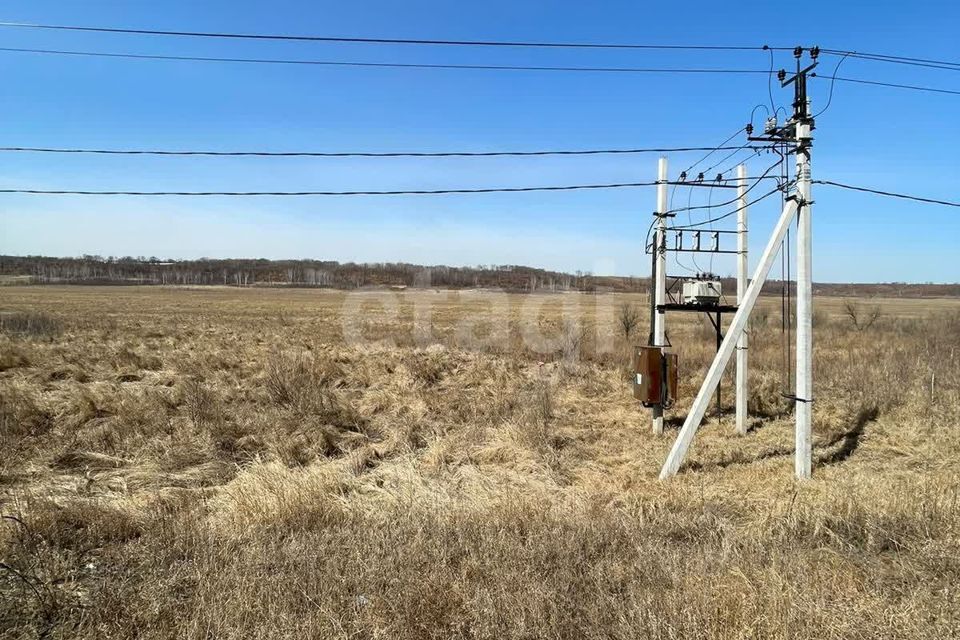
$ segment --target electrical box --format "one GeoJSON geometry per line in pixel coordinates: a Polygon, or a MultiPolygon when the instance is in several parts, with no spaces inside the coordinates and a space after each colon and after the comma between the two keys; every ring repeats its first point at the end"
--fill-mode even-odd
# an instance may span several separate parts
{"type": "Polygon", "coordinates": [[[678,355],[666,352],[662,347],[646,346],[639,346],[634,348],[633,363],[633,390],[634,398],[638,400],[645,406],[663,405],[668,407],[672,405],[676,398],[676,392],[678,384],[678,355]]]}
{"type": "Polygon", "coordinates": [[[686,305],[714,305],[718,304],[721,296],[721,281],[718,279],[692,279],[683,282],[682,289],[682,302],[686,305]]]}

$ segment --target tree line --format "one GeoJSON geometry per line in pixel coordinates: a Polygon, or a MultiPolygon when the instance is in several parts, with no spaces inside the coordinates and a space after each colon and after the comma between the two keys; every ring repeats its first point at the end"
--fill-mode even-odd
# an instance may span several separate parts
{"type": "MultiPolygon", "coordinates": [[[[598,276],[588,272],[567,273],[517,265],[480,265],[473,267],[428,266],[405,263],[360,263],[317,260],[219,259],[172,260],[147,257],[83,255],[78,257],[0,256],[0,276],[17,277],[28,283],[45,284],[173,285],[255,287],[320,287],[340,289],[354,289],[366,287],[386,287],[493,288],[514,292],[648,292],[649,277],[598,276]]],[[[900,297],[960,297],[960,284],[908,283],[814,283],[814,294],[821,295],[900,297]]],[[[782,295],[788,288],[795,297],[795,284],[768,279],[762,291],[766,295],[782,295]]],[[[723,277],[722,289],[729,302],[735,301],[736,281],[732,277],[723,277]]]]}
{"type": "Polygon", "coordinates": [[[350,289],[365,287],[391,287],[496,288],[511,291],[647,291],[647,278],[597,276],[582,272],[572,274],[516,265],[482,265],[474,267],[427,266],[404,263],[342,263],[335,261],[301,260],[231,259],[164,260],[154,257],[108,257],[85,255],[80,257],[0,256],[0,275],[25,277],[32,283],[133,284],[153,285],[290,286],[350,289]]]}

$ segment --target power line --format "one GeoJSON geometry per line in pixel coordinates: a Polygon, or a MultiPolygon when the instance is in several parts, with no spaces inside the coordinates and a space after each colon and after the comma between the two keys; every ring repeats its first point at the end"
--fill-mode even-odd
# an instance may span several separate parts
{"type": "MultiPolygon", "coordinates": [[[[681,174],[681,179],[696,166],[704,161],[716,152],[722,149],[729,150],[725,145],[732,140],[742,132],[746,130],[748,126],[744,126],[736,131],[698,160],[685,169],[681,174]]],[[[741,150],[749,146],[749,142],[734,148],[732,152],[699,175],[703,175],[741,150]]],[[[693,209],[691,202],[694,183],[690,185],[686,210],[688,213],[688,221],[693,225],[691,212],[693,209]]],[[[697,262],[696,256],[694,253],[691,257],[694,266],[699,271],[703,271],[697,262]]],[[[675,186],[671,195],[669,208],[672,210],[673,193],[677,190],[675,186]]],[[[687,269],[685,265],[680,264],[679,258],[676,259],[677,264],[687,269]]],[[[713,189],[711,188],[709,192],[711,199],[712,197],[713,189]]],[[[771,64],[772,62],[772,50],[771,52],[771,64]]],[[[696,184],[702,184],[698,182],[696,184]]]]}
{"type": "MultiPolygon", "coordinates": [[[[123,34],[210,38],[295,41],[344,43],[464,46],[546,48],[617,49],[666,50],[748,51],[763,50],[762,46],[660,44],[612,43],[590,43],[472,40],[384,38],[329,36],[187,31],[100,27],[30,23],[0,22],[0,27],[123,34]]],[[[766,47],[778,50],[792,50],[792,47],[766,47]]]]}
{"type": "Polygon", "coordinates": [[[591,189],[608,189],[655,186],[658,182],[638,182],[634,183],[617,183],[555,186],[512,187],[423,190],[368,191],[113,191],[67,190],[17,189],[0,189],[0,193],[7,194],[126,196],[220,196],[243,197],[269,196],[380,196],[460,194],[584,190],[591,189]]]}
{"type": "Polygon", "coordinates": [[[827,49],[822,49],[821,52],[829,55],[840,56],[848,56],[870,61],[890,63],[947,70],[960,71],[960,62],[947,61],[921,58],[851,51],[827,49]]]}
{"type": "MultiPolygon", "coordinates": [[[[165,30],[29,23],[0,22],[0,27],[40,30],[50,30],[181,37],[316,42],[374,44],[429,45],[486,47],[561,48],[586,49],[725,51],[791,51],[794,47],[780,47],[764,45],[713,45],[577,42],[512,41],[360,37],[277,34],[165,30]]],[[[960,70],[960,62],[824,48],[820,52],[831,55],[848,55],[867,60],[904,64],[922,65],[945,69],[960,70]]]]}
{"type": "MultiPolygon", "coordinates": [[[[748,146],[743,148],[746,150],[750,150],[753,155],[742,157],[736,160],[724,169],[718,172],[719,175],[724,176],[733,170],[738,166],[746,162],[754,157],[754,155],[759,155],[761,151],[771,149],[768,147],[754,147],[748,146]]],[[[724,178],[724,180],[733,180],[734,178],[724,178]]]]}
{"type": "Polygon", "coordinates": [[[699,152],[704,151],[739,149],[742,147],[665,147],[643,148],[565,150],[499,151],[412,152],[329,152],[307,151],[231,151],[185,150],[128,149],[77,148],[25,147],[0,147],[0,152],[15,152],[69,154],[128,155],[174,156],[251,157],[361,157],[384,158],[409,157],[466,157],[537,156],[567,156],[624,154],[699,152]]]}
{"type": "MultiPolygon", "coordinates": [[[[683,230],[694,229],[706,224],[711,224],[726,219],[744,209],[765,199],[774,194],[782,191],[784,187],[778,187],[735,209],[722,215],[690,225],[672,226],[669,230],[683,230]]],[[[713,205],[717,207],[722,205],[713,205]]]]}
{"type": "MultiPolygon", "coordinates": [[[[738,147],[706,169],[703,172],[707,178],[714,168],[718,167],[732,157],[736,155],[741,151],[748,149],[754,150],[755,149],[749,142],[738,147]]],[[[721,176],[728,172],[741,162],[737,162],[729,168],[719,172],[721,176]]]]}
{"type": "Polygon", "coordinates": [[[911,90],[947,94],[956,95],[960,95],[960,91],[931,87],[893,83],[835,76],[819,76],[815,73],[811,73],[811,77],[820,78],[827,80],[862,84],[911,90]]]}
{"type": "Polygon", "coordinates": [[[929,198],[879,190],[863,187],[845,184],[827,180],[814,180],[813,183],[836,187],[840,188],[890,197],[920,202],[942,205],[952,207],[960,207],[960,202],[954,202],[929,198]]]}
{"type": "Polygon", "coordinates": [[[0,47],[0,51],[6,52],[122,59],[258,64],[375,68],[440,69],[465,70],[524,71],[577,72],[612,73],[664,73],[687,74],[759,74],[767,71],[750,69],[674,68],[602,67],[501,65],[372,62],[292,59],[216,57],[143,54],[24,48],[0,47]]]}
{"type": "Polygon", "coordinates": [[[695,167],[704,161],[716,152],[720,150],[729,150],[730,147],[725,146],[747,128],[744,126],[734,132],[717,146],[706,149],[708,153],[682,171],[681,173],[685,174],[691,171],[695,167]]]}
{"type": "Polygon", "coordinates": [[[66,190],[14,189],[0,189],[0,194],[61,195],[126,196],[228,196],[232,197],[281,196],[301,197],[306,196],[383,196],[461,194],[583,190],[590,189],[608,189],[655,186],[658,182],[641,182],[637,183],[623,183],[553,186],[480,188],[460,189],[378,191],[228,191],[112,191],[66,190]]]}
{"type": "MultiPolygon", "coordinates": [[[[732,204],[738,201],[741,196],[715,205],[703,205],[682,207],[682,208],[671,209],[665,213],[670,214],[674,214],[685,211],[690,211],[706,209],[725,206],[732,204]]],[[[767,179],[768,175],[774,168],[778,167],[783,163],[783,159],[769,166],[758,178],[749,178],[755,182],[745,190],[743,195],[745,195],[754,189],[762,180],[767,179]]],[[[679,182],[675,184],[692,186],[700,183],[679,182]]],[[[696,226],[701,224],[705,224],[710,221],[704,221],[689,226],[696,226]]],[[[782,185],[778,185],[778,190],[782,188],[782,185]]]]}
{"type": "MultiPolygon", "coordinates": [[[[614,189],[657,186],[661,182],[645,182],[615,183],[551,186],[507,187],[419,190],[349,191],[152,191],[108,190],[0,189],[0,194],[56,195],[125,196],[227,196],[233,197],[282,196],[298,197],[307,196],[384,196],[503,193],[614,189]]],[[[668,185],[676,185],[684,183],[667,182],[668,185]]],[[[764,176],[754,179],[760,181],[764,176]]]]}
{"type": "Polygon", "coordinates": [[[827,103],[824,107],[812,117],[816,119],[828,110],[831,105],[834,92],[836,77],[840,67],[849,56],[849,54],[842,56],[835,66],[833,74],[830,78],[831,80],[827,103]]]}

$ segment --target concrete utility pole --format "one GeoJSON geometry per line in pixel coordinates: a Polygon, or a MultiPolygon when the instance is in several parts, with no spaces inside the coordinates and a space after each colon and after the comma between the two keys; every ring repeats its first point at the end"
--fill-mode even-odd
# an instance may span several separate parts
{"type": "MultiPolygon", "coordinates": [[[[654,324],[653,328],[654,346],[666,347],[665,313],[662,307],[666,301],[666,215],[668,207],[668,163],[666,157],[660,157],[658,165],[657,210],[657,229],[653,250],[655,254],[655,277],[651,283],[654,287],[655,311],[653,318],[654,324]]],[[[661,435],[663,431],[663,406],[659,403],[653,406],[653,430],[656,435],[661,435]]]]}
{"type": "Polygon", "coordinates": [[[701,423],[711,396],[716,389],[752,310],[773,263],[777,250],[796,214],[798,204],[792,198],[787,203],[762,255],[756,271],[733,318],[719,350],[692,405],[679,434],[661,470],[660,479],[664,480],[676,474],[701,423]]]}
{"type": "MultiPolygon", "coordinates": [[[[743,304],[748,283],[747,193],[747,174],[745,165],[741,163],[738,167],[738,204],[737,235],[738,239],[737,272],[737,301],[738,307],[743,304]]],[[[743,435],[747,434],[748,402],[748,333],[746,329],[740,333],[737,345],[736,370],[736,433],[743,435]]]]}
{"type": "Polygon", "coordinates": [[[796,161],[797,193],[800,201],[798,205],[797,270],[797,326],[796,349],[796,392],[795,471],[797,478],[804,479],[811,477],[812,457],[811,420],[812,416],[812,271],[812,212],[810,156],[812,119],[809,115],[809,105],[804,86],[802,91],[797,91],[797,101],[803,103],[796,106],[796,161]]]}
{"type": "MultiPolygon", "coordinates": [[[[747,337],[742,335],[773,262],[777,246],[781,244],[794,217],[798,224],[798,279],[796,391],[792,399],[796,402],[795,473],[799,479],[810,478],[812,462],[811,430],[812,390],[812,317],[811,218],[812,212],[810,154],[814,119],[810,114],[806,88],[807,74],[816,67],[820,50],[815,46],[808,51],[813,62],[803,69],[800,62],[804,49],[798,46],[794,51],[797,67],[796,74],[788,79],[784,69],[777,73],[782,87],[794,84],[794,114],[784,126],[778,126],[775,119],[765,129],[763,137],[751,137],[752,125],[747,126],[748,140],[770,143],[793,143],[796,157],[797,186],[794,193],[788,197],[779,221],[763,253],[753,278],[741,297],[742,265],[746,258],[746,215],[743,209],[738,219],[739,242],[738,283],[738,307],[727,333],[661,471],[660,478],[665,479],[677,473],[705,413],[708,400],[719,384],[724,369],[740,340],[747,346],[747,337]]],[[[745,397],[745,382],[741,385],[741,370],[746,377],[746,351],[739,350],[744,356],[742,370],[738,361],[737,382],[738,402],[737,406],[738,430],[742,429],[740,396],[742,388],[745,397]]],[[[738,194],[741,207],[746,193],[743,173],[739,172],[738,194]]]]}
{"type": "Polygon", "coordinates": [[[801,70],[802,48],[798,47],[794,50],[797,71],[789,80],[782,69],[778,74],[782,86],[794,85],[793,115],[785,129],[795,146],[797,188],[796,192],[798,213],[797,264],[797,285],[796,388],[794,397],[795,405],[795,474],[798,479],[808,479],[811,475],[812,461],[812,444],[811,425],[813,396],[812,385],[812,213],[810,152],[812,144],[811,132],[815,125],[809,107],[806,85],[808,74],[816,65],[820,50],[816,46],[809,51],[813,63],[801,70]]]}

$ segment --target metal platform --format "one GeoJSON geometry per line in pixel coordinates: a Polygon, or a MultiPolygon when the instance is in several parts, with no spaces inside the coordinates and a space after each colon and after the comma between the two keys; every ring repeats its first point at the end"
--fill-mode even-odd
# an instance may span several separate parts
{"type": "Polygon", "coordinates": [[[710,305],[694,304],[668,303],[656,306],[656,311],[664,311],[697,312],[710,314],[723,313],[735,313],[738,308],[736,305],[710,305]]]}

